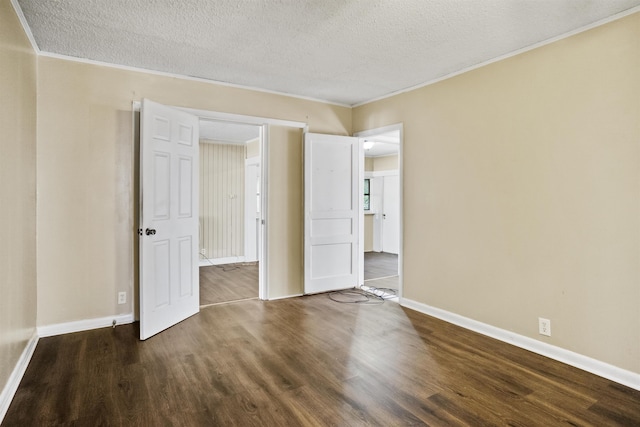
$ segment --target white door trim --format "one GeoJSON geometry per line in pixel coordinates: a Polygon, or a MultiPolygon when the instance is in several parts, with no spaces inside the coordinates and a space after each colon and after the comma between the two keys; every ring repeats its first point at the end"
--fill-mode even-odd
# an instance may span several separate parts
{"type": "MultiPolygon", "coordinates": [[[[403,294],[403,273],[403,256],[404,217],[403,212],[404,207],[403,198],[404,200],[403,191],[404,186],[403,179],[403,154],[404,146],[403,123],[398,123],[378,128],[370,129],[354,133],[354,136],[360,138],[361,156],[364,160],[364,151],[362,147],[362,139],[367,137],[398,130],[399,133],[398,171],[389,171],[399,174],[399,242],[398,265],[399,282],[398,287],[398,296],[401,301],[403,294]]],[[[364,285],[364,261],[360,264],[359,284],[364,285]]],[[[360,233],[360,247],[364,249],[364,233],[360,233]]],[[[364,215],[364,208],[361,202],[361,216],[364,215]]],[[[383,172],[379,172],[374,176],[384,176],[383,172]]],[[[361,182],[364,178],[364,174],[361,175],[361,182]]]]}
{"type": "Polygon", "coordinates": [[[376,171],[366,171],[364,175],[364,178],[370,178],[381,177],[399,175],[399,171],[397,168],[396,170],[376,171]]]}
{"type": "Polygon", "coordinates": [[[234,122],[238,122],[243,124],[264,125],[264,124],[276,126],[299,128],[304,129],[307,125],[307,123],[301,122],[254,116],[236,114],[204,110],[182,107],[174,106],[174,108],[182,110],[201,118],[221,121],[234,122]]]}

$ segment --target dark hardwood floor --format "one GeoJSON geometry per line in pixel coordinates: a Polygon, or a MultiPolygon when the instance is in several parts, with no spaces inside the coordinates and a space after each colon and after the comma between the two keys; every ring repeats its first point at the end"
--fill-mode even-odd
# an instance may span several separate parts
{"type": "Polygon", "coordinates": [[[640,426],[640,392],[504,343],[488,338],[389,302],[379,305],[337,304],[322,294],[267,302],[249,300],[204,308],[200,313],[146,341],[138,341],[136,324],[41,339],[2,425],[7,426],[359,426],[429,425],[434,426],[640,426]]]}
{"type": "Polygon", "coordinates": [[[199,268],[200,280],[200,305],[202,306],[246,299],[249,298],[258,298],[258,263],[239,263],[237,264],[214,265],[199,268]]]}

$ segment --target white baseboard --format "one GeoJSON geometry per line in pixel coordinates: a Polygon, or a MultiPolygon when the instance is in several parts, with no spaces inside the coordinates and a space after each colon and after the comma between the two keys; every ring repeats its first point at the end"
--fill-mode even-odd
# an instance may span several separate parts
{"type": "Polygon", "coordinates": [[[282,296],[275,297],[273,298],[269,298],[268,301],[272,301],[284,299],[299,297],[303,296],[303,294],[299,293],[301,294],[294,294],[282,296]]]}
{"type": "Polygon", "coordinates": [[[230,257],[210,259],[206,258],[204,259],[200,259],[199,264],[200,268],[201,267],[216,265],[229,264],[245,262],[245,256],[239,256],[237,257],[230,257]]]}
{"type": "Polygon", "coordinates": [[[115,319],[117,325],[128,324],[134,322],[133,312],[128,314],[109,316],[101,318],[85,319],[85,320],[42,326],[37,327],[37,332],[39,337],[46,337],[95,329],[112,326],[115,319]]]}
{"type": "Polygon", "coordinates": [[[509,331],[496,327],[418,302],[403,297],[400,302],[403,306],[459,326],[519,347],[572,366],[613,381],[640,391],[640,374],[629,371],[589,357],[509,331]]]}
{"type": "Polygon", "coordinates": [[[14,396],[17,391],[22,378],[28,366],[36,347],[38,340],[38,335],[35,330],[32,336],[25,347],[0,395],[0,423],[1,423],[9,408],[11,402],[14,396]]]}

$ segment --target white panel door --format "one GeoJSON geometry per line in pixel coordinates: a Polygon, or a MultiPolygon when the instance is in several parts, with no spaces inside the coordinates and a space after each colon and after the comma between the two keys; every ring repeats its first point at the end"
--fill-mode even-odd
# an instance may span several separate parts
{"type": "Polygon", "coordinates": [[[199,311],[198,237],[198,119],[190,114],[144,99],[141,107],[140,170],[141,202],[140,246],[140,340],[146,339],[194,314],[199,311]]]}
{"type": "Polygon", "coordinates": [[[305,269],[304,293],[309,294],[349,288],[357,286],[359,266],[359,204],[360,200],[358,138],[307,133],[305,139],[305,244],[304,249],[305,269]]]}
{"type": "Polygon", "coordinates": [[[388,253],[399,254],[399,175],[392,175],[383,177],[383,203],[382,226],[382,251],[388,253]]]}

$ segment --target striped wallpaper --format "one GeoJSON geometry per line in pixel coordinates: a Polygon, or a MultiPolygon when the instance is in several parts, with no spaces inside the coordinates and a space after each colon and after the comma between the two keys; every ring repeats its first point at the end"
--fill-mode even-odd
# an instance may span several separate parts
{"type": "MultiPolygon", "coordinates": [[[[210,259],[232,258],[244,256],[244,169],[246,150],[244,145],[225,144],[212,141],[200,140],[200,249],[205,251],[205,256],[210,259]]],[[[238,259],[229,261],[242,261],[238,259]]]]}

